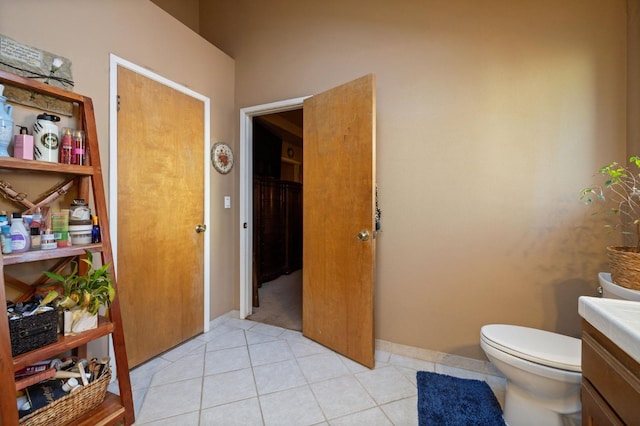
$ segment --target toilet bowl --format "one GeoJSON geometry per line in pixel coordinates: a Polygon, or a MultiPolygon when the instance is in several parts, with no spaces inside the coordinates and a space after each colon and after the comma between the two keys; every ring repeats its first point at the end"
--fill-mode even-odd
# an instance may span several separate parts
{"type": "Polygon", "coordinates": [[[551,426],[563,426],[563,418],[570,418],[579,415],[581,409],[580,398],[581,372],[581,341],[575,338],[541,330],[520,326],[500,324],[492,324],[481,327],[481,346],[490,361],[505,377],[507,382],[505,395],[504,418],[509,426],[540,425],[551,426]]]}
{"type": "MultiPolygon", "coordinates": [[[[509,426],[527,426],[531,425],[560,426],[567,424],[580,424],[581,341],[575,338],[546,331],[512,325],[492,324],[481,327],[480,344],[490,362],[506,377],[506,386],[504,412],[504,418],[509,426]]],[[[598,275],[603,297],[640,301],[640,291],[624,288],[612,282],[611,274],[602,272],[598,275]]]]}

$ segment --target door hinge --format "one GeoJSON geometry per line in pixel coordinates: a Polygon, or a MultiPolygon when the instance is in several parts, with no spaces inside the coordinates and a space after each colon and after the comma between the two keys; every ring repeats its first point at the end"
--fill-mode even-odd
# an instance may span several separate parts
{"type": "Polygon", "coordinates": [[[120,110],[120,95],[117,95],[117,112],[121,111],[120,110]]]}

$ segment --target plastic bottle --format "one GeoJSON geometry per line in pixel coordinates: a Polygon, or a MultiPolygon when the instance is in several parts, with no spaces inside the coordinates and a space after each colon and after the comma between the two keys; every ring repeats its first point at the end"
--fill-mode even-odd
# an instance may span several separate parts
{"type": "Polygon", "coordinates": [[[26,228],[22,219],[22,214],[13,212],[12,215],[11,226],[10,230],[11,240],[12,252],[23,252],[29,250],[30,246],[30,236],[26,228]]]}
{"type": "Polygon", "coordinates": [[[29,225],[30,237],[30,246],[31,250],[40,250],[41,246],[41,236],[42,216],[39,208],[38,207],[33,215],[32,220],[29,225]]]}
{"type": "Polygon", "coordinates": [[[60,148],[60,158],[59,162],[63,164],[73,164],[73,158],[74,142],[72,134],[72,129],[68,128],[64,128],[63,131],[62,142],[60,148]]]}
{"type": "Polygon", "coordinates": [[[2,254],[8,254],[12,253],[12,244],[10,230],[10,226],[7,224],[1,226],[1,230],[0,239],[2,247],[2,254]]]}
{"type": "Polygon", "coordinates": [[[98,216],[93,216],[92,219],[93,223],[92,230],[92,243],[100,243],[101,241],[101,234],[100,227],[98,221],[98,216]]]}

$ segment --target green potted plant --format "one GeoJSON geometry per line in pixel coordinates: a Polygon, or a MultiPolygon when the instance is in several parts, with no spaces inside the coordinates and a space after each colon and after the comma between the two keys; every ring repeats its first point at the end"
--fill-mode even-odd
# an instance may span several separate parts
{"type": "Polygon", "coordinates": [[[600,168],[597,172],[605,179],[602,184],[585,188],[581,194],[581,199],[590,206],[598,202],[603,204],[605,214],[614,216],[618,219],[616,223],[604,225],[612,230],[619,230],[627,240],[632,239],[636,243],[632,245],[606,247],[613,281],[618,285],[640,291],[640,156],[631,156],[629,160],[630,166],[623,166],[615,161],[600,168]]]}
{"type": "Polygon", "coordinates": [[[101,306],[109,307],[115,296],[115,289],[108,270],[110,265],[106,264],[97,269],[93,269],[93,256],[89,250],[85,250],[86,257],[80,260],[88,265],[85,274],[80,274],[78,262],[72,261],[72,270],[67,276],[48,271],[44,272],[48,277],[62,284],[62,294],[58,296],[57,307],[64,312],[64,328],[65,334],[71,334],[97,327],[97,314],[101,306]]]}

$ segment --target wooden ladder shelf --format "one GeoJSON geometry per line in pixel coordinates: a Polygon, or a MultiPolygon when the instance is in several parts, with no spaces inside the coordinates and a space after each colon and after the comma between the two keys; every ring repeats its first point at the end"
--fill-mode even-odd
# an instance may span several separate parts
{"type": "MultiPolygon", "coordinates": [[[[80,245],[52,250],[41,250],[1,255],[0,265],[0,302],[6,306],[6,285],[29,291],[28,287],[44,283],[44,277],[40,278],[30,285],[7,274],[5,267],[16,264],[33,264],[36,269],[39,261],[58,260],[52,268],[62,267],[69,259],[84,255],[86,250],[101,255],[102,264],[108,264],[116,293],[116,297],[110,308],[109,321],[101,317],[97,329],[82,332],[74,336],[63,336],[59,333],[57,342],[17,356],[12,356],[8,320],[0,321],[0,387],[3,395],[0,399],[0,424],[7,426],[19,425],[17,406],[13,394],[16,388],[14,372],[38,361],[49,359],[72,350],[86,353],[86,343],[107,336],[112,337],[119,389],[119,395],[108,392],[106,398],[100,405],[74,421],[73,425],[104,425],[119,424],[130,425],[134,423],[134,410],[117,287],[110,236],[104,185],[93,105],[90,98],[10,73],[0,70],[0,83],[6,86],[12,86],[72,103],[77,107],[79,124],[85,132],[88,148],[88,165],[70,165],[5,157],[0,157],[0,169],[3,173],[3,181],[13,173],[33,173],[66,178],[65,182],[72,181],[77,187],[78,194],[86,198],[91,190],[95,212],[100,219],[102,242],[97,244],[80,245]]],[[[53,201],[50,197],[57,189],[37,203],[22,199],[15,200],[28,208],[53,201]]]]}

